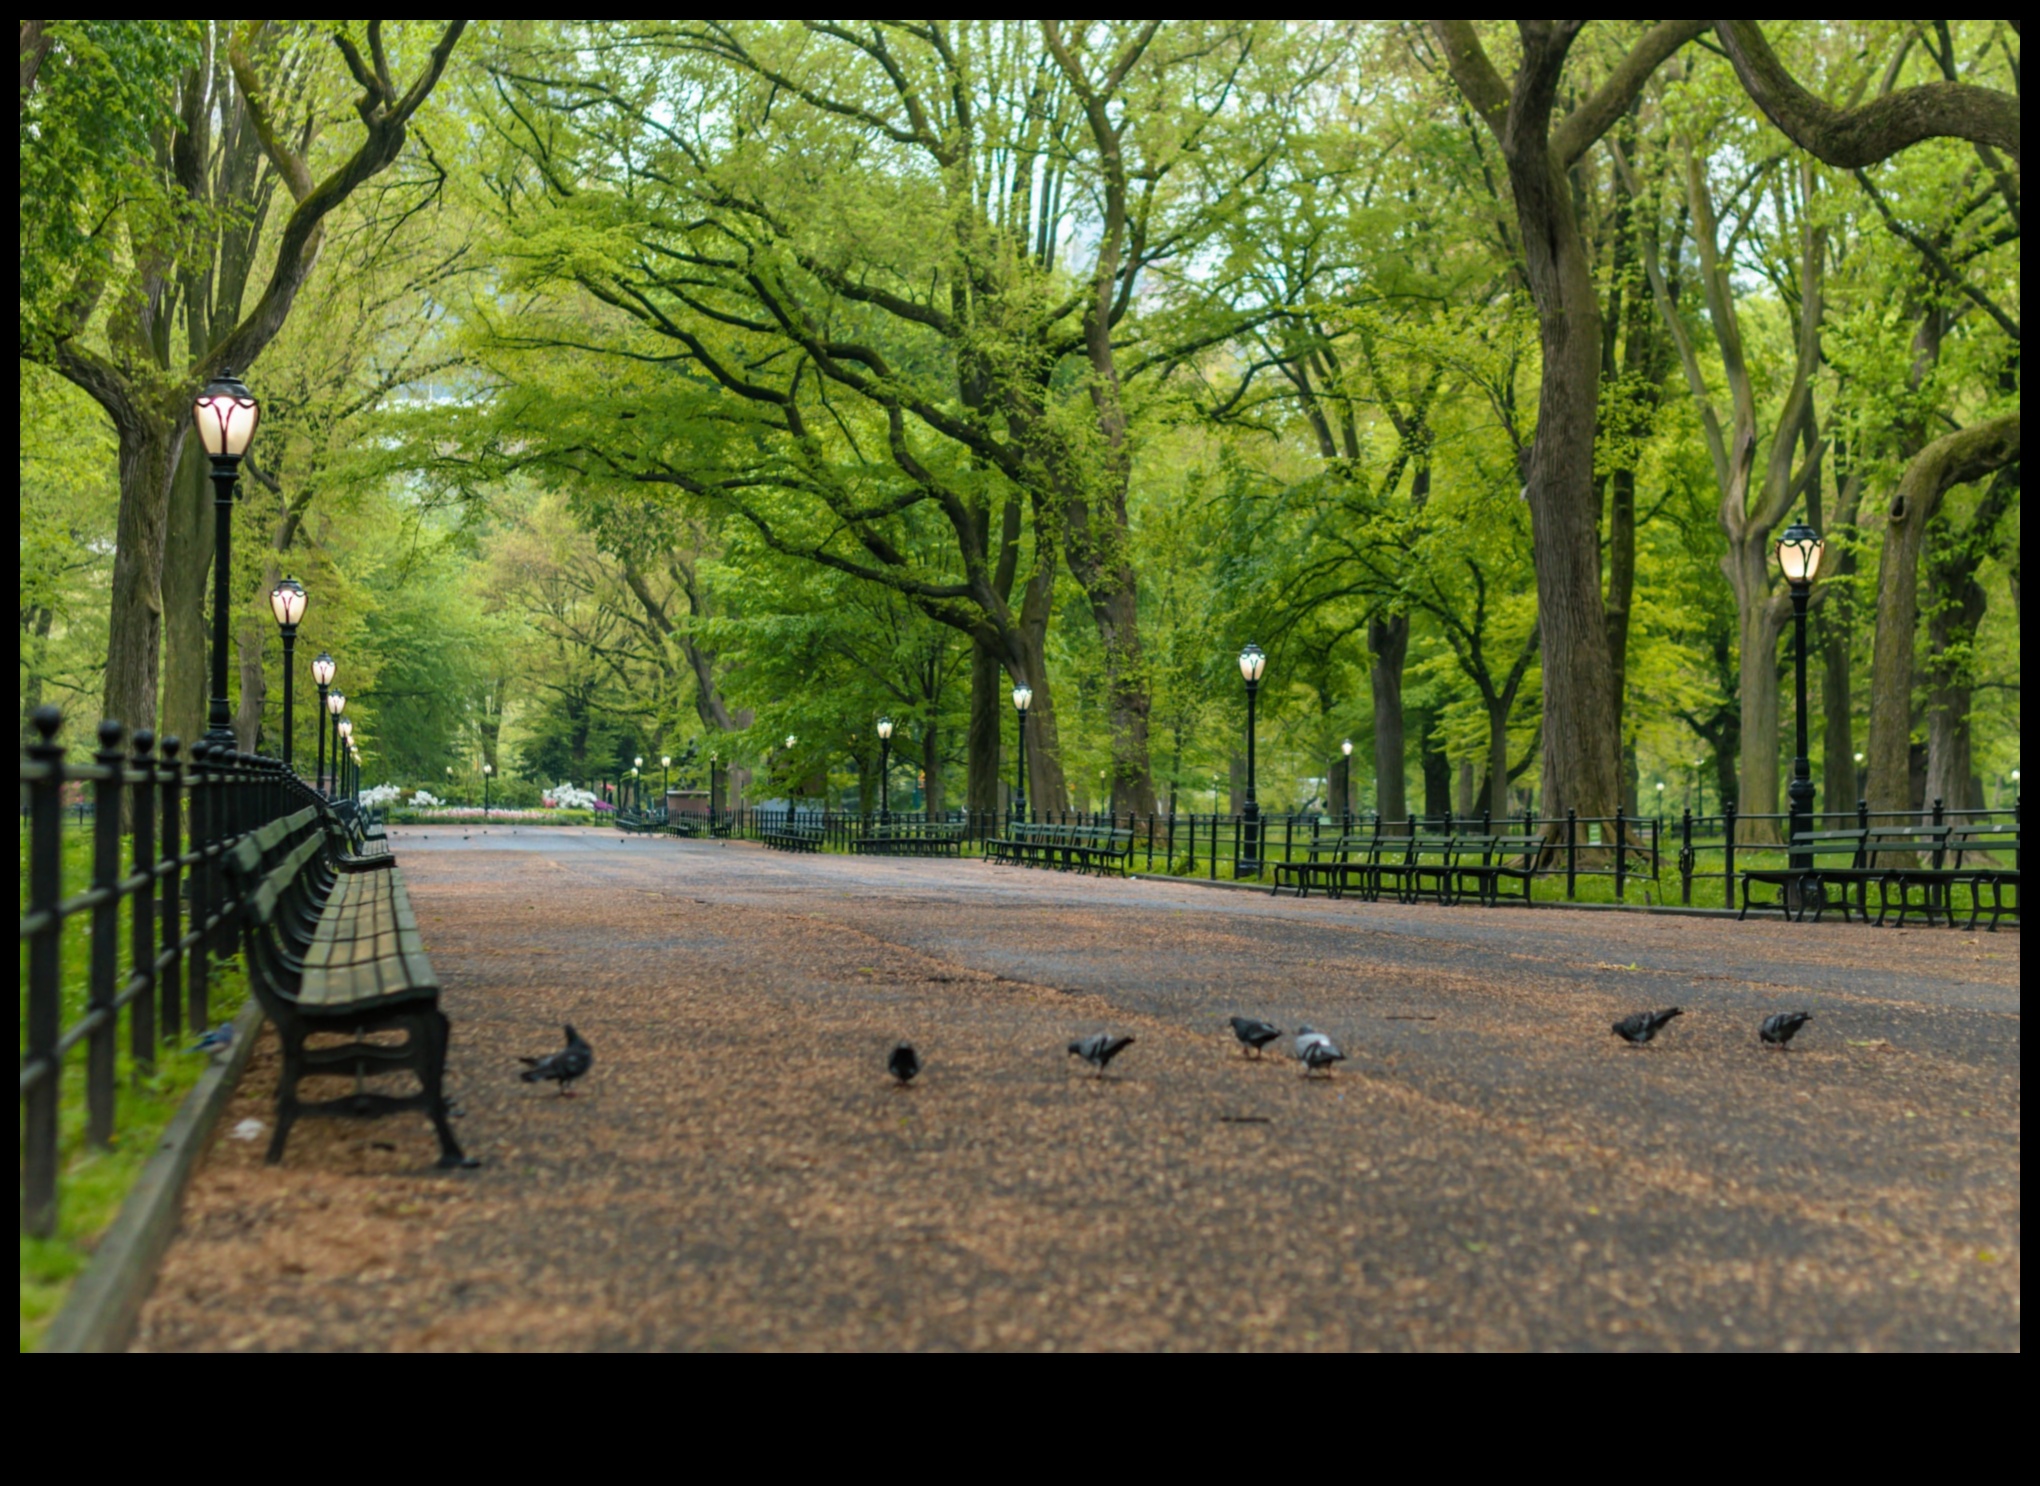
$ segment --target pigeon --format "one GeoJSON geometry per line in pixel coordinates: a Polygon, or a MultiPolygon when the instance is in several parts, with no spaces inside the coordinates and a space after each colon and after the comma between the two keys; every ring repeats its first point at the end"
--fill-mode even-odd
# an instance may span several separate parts
{"type": "Polygon", "coordinates": [[[192,1053],[223,1053],[231,1048],[235,1037],[235,1026],[231,1023],[226,1023],[203,1034],[199,1039],[188,1051],[192,1053]]]}
{"type": "Polygon", "coordinates": [[[887,1063],[887,1070],[902,1087],[910,1083],[922,1069],[923,1064],[912,1045],[903,1041],[892,1050],[887,1063]]]}
{"type": "Polygon", "coordinates": [[[565,1046],[562,1051],[539,1058],[519,1058],[526,1066],[520,1075],[521,1080],[528,1083],[556,1080],[562,1097],[570,1096],[569,1085],[587,1074],[592,1066],[593,1058],[592,1049],[579,1035],[570,1023],[564,1026],[565,1046]]]}
{"type": "Polygon", "coordinates": [[[1264,1048],[1282,1034],[1282,1029],[1262,1020],[1234,1015],[1228,1019],[1238,1041],[1258,1058],[1264,1048]]]}
{"type": "Polygon", "coordinates": [[[1674,1018],[1683,1014],[1681,1007],[1674,1007],[1663,1011],[1650,1011],[1634,1013],[1613,1024],[1611,1031],[1632,1045],[1639,1046],[1647,1044],[1674,1018]]]}
{"type": "Polygon", "coordinates": [[[1067,1053],[1082,1058],[1093,1065],[1098,1075],[1102,1077],[1108,1064],[1121,1052],[1135,1040],[1132,1036],[1114,1037],[1109,1034],[1099,1033],[1068,1043],[1067,1053]]]}
{"type": "Polygon", "coordinates": [[[1811,1017],[1811,1013],[1803,1012],[1779,1013],[1767,1017],[1760,1025],[1759,1036],[1763,1043],[1785,1048],[1811,1017]]]}
{"type": "Polygon", "coordinates": [[[1305,1064],[1304,1073],[1306,1077],[1321,1069],[1328,1073],[1333,1064],[1346,1058],[1342,1050],[1326,1035],[1304,1024],[1299,1027],[1295,1042],[1296,1057],[1305,1064]]]}

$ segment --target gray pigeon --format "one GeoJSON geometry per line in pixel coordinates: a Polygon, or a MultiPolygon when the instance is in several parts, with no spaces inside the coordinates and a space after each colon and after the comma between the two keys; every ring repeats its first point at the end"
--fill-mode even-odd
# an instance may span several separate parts
{"type": "Polygon", "coordinates": [[[569,1085],[587,1074],[593,1065],[592,1049],[579,1035],[571,1023],[564,1026],[565,1046],[562,1051],[539,1058],[519,1058],[526,1066],[520,1075],[522,1082],[533,1083],[548,1080],[557,1081],[562,1097],[571,1097],[569,1085]]]}
{"type": "Polygon", "coordinates": [[[1681,1007],[1674,1007],[1661,1011],[1649,1011],[1634,1013],[1613,1024],[1611,1030],[1633,1046],[1646,1045],[1674,1018],[1683,1014],[1681,1007]]]}
{"type": "Polygon", "coordinates": [[[1234,1015],[1228,1019],[1238,1041],[1256,1056],[1260,1056],[1263,1049],[1282,1034],[1282,1029],[1262,1020],[1234,1015]]]}
{"type": "Polygon", "coordinates": [[[1070,1055],[1077,1056],[1092,1064],[1098,1075],[1102,1077],[1108,1064],[1121,1052],[1135,1041],[1133,1036],[1114,1037],[1109,1034],[1099,1033],[1069,1043],[1067,1050],[1070,1055]]]}
{"type": "Polygon", "coordinates": [[[1811,1017],[1809,1012],[1774,1013],[1760,1024],[1759,1035],[1762,1042],[1780,1047],[1786,1047],[1811,1017]]]}
{"type": "Polygon", "coordinates": [[[923,1065],[914,1048],[909,1043],[902,1041],[892,1050],[887,1063],[887,1071],[903,1086],[911,1082],[921,1070],[923,1065]]]}
{"type": "Polygon", "coordinates": [[[1345,1059],[1343,1052],[1330,1037],[1306,1025],[1299,1027],[1295,1042],[1296,1057],[1305,1064],[1304,1076],[1308,1077],[1321,1069],[1328,1074],[1332,1065],[1345,1059]]]}

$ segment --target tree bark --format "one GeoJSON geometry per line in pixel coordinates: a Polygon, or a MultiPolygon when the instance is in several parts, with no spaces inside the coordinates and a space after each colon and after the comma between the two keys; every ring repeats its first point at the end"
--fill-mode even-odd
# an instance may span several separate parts
{"type": "Polygon", "coordinates": [[[2020,454],[2019,415],[2015,412],[1935,440],[1909,462],[1888,505],[1885,540],[1880,558],[1871,683],[1868,800],[1873,814],[1903,813],[1908,807],[1915,633],[1917,629],[1919,565],[1927,529],[1946,490],[2016,463],[2020,454]]]}
{"type": "Polygon", "coordinates": [[[1981,808],[1984,802],[1974,763],[1972,711],[1975,674],[1974,643],[1987,607],[1987,594],[1975,576],[1985,557],[1997,549],[1997,530],[2020,488],[2015,466],[2000,471],[1962,531],[1955,532],[1938,522],[1929,537],[1936,550],[1926,559],[1932,602],[1928,624],[1928,753],[1924,797],[1943,799],[1950,808],[1981,808]]]}
{"type": "Polygon", "coordinates": [[[1406,747],[1402,689],[1409,634],[1409,616],[1398,614],[1371,618],[1368,625],[1371,693],[1374,723],[1375,810],[1380,820],[1400,822],[1408,818],[1406,783],[1406,747]]]}
{"type": "Polygon", "coordinates": [[[161,587],[164,610],[162,672],[158,711],[160,736],[183,739],[187,746],[201,737],[206,727],[208,630],[206,613],[214,540],[214,509],[203,450],[196,438],[187,438],[170,487],[161,587]]]}
{"type": "Polygon", "coordinates": [[[946,809],[939,726],[932,718],[924,729],[921,737],[923,810],[930,817],[938,816],[946,809]]]}
{"type": "Polygon", "coordinates": [[[998,654],[978,636],[971,637],[971,684],[966,752],[966,806],[973,812],[996,812],[999,807],[999,788],[1001,780],[1003,728],[1008,710],[1004,703],[1003,673],[998,654]]]}

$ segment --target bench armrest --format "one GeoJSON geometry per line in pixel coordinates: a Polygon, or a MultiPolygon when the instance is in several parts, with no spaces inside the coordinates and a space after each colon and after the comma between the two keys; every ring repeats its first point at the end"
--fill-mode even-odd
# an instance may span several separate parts
{"type": "Polygon", "coordinates": [[[335,864],[341,872],[358,873],[389,869],[394,867],[397,858],[390,854],[367,856],[341,856],[335,859],[335,864]]]}

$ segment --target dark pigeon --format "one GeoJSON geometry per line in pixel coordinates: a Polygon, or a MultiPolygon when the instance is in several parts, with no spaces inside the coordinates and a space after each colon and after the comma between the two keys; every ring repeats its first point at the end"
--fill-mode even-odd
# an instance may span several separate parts
{"type": "Polygon", "coordinates": [[[921,1070],[923,1063],[910,1043],[901,1042],[892,1050],[887,1063],[887,1071],[903,1086],[911,1082],[921,1070]]]}
{"type": "Polygon", "coordinates": [[[1611,1025],[1613,1033],[1632,1045],[1639,1046],[1647,1044],[1674,1018],[1683,1014],[1681,1007],[1674,1007],[1661,1011],[1650,1011],[1635,1013],[1611,1025]]]}
{"type": "Polygon", "coordinates": [[[1304,1063],[1304,1076],[1308,1077],[1315,1072],[1322,1070],[1328,1074],[1332,1065],[1345,1059],[1343,1052],[1330,1037],[1306,1025],[1299,1027],[1295,1042],[1296,1057],[1304,1063]]]}
{"type": "Polygon", "coordinates": [[[1098,1075],[1102,1077],[1108,1064],[1121,1052],[1135,1041],[1133,1036],[1114,1037],[1109,1034],[1099,1033],[1068,1043],[1068,1054],[1080,1057],[1092,1064],[1098,1075]]]}
{"type": "Polygon", "coordinates": [[[539,1058],[519,1058],[526,1066],[520,1077],[523,1082],[532,1083],[548,1080],[558,1081],[561,1096],[570,1096],[570,1084],[586,1075],[592,1066],[593,1058],[592,1049],[579,1035],[572,1024],[564,1026],[566,1042],[562,1051],[539,1058]]]}
{"type": "Polygon", "coordinates": [[[1282,1034],[1282,1029],[1262,1020],[1234,1015],[1228,1019],[1239,1043],[1259,1057],[1263,1049],[1282,1034]]]}
{"type": "Polygon", "coordinates": [[[1781,1047],[1787,1046],[1810,1018],[1811,1014],[1807,1012],[1774,1013],[1762,1022],[1759,1029],[1759,1036],[1764,1043],[1781,1047]]]}

